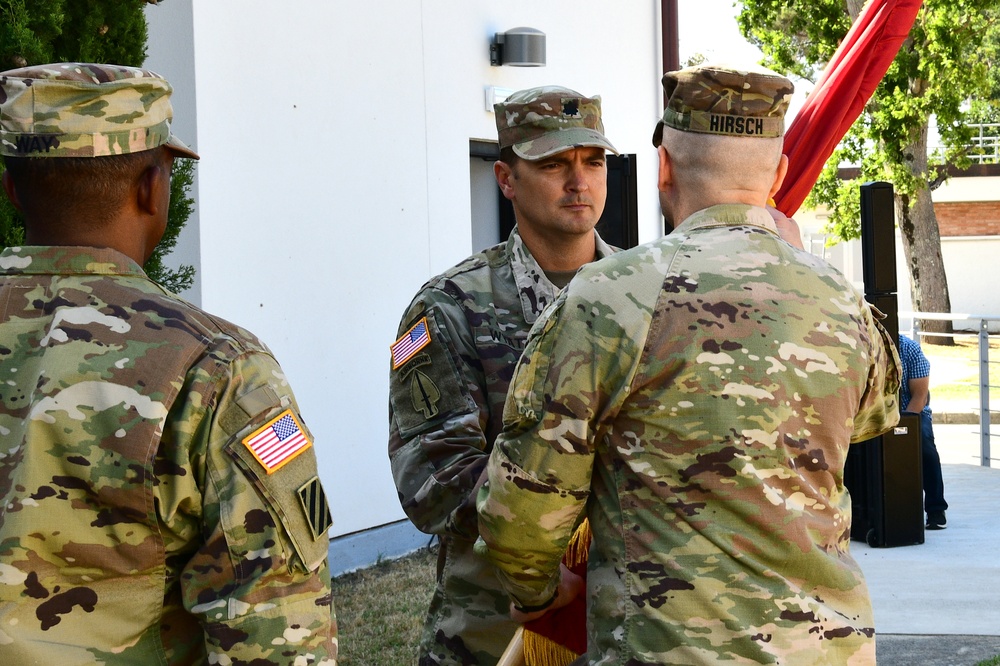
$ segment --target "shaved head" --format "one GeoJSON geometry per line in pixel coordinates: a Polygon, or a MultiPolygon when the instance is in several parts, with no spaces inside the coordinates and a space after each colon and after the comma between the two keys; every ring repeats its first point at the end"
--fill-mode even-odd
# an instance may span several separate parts
{"type": "Polygon", "coordinates": [[[670,154],[676,170],[675,175],[681,185],[693,191],[718,192],[720,187],[730,190],[767,191],[772,183],[782,154],[783,138],[749,138],[680,131],[666,126],[663,130],[662,144],[670,154]]]}

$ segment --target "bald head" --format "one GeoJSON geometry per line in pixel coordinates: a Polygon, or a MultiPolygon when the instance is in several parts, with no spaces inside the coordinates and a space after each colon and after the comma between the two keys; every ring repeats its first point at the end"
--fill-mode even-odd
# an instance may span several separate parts
{"type": "Polygon", "coordinates": [[[659,153],[659,186],[661,209],[668,223],[673,227],[695,212],[715,205],[726,204],[743,204],[763,207],[780,187],[787,169],[787,158],[782,154],[783,138],[747,138],[682,131],[664,126],[659,153]]]}
{"type": "MultiPolygon", "coordinates": [[[[743,191],[766,200],[781,159],[783,143],[783,138],[760,138],[750,139],[721,135],[686,132],[667,127],[663,129],[662,145],[670,155],[678,185],[693,192],[703,191],[706,197],[721,197],[728,191],[743,191]]],[[[725,201],[716,201],[712,203],[728,203],[725,201]]]]}

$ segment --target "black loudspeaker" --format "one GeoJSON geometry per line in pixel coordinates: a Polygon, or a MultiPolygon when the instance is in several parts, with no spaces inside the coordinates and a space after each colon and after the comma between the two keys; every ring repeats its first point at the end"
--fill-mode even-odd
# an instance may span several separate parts
{"type": "MultiPolygon", "coordinates": [[[[844,482],[851,495],[853,516],[851,538],[879,547],[911,545],[924,543],[924,524],[919,415],[903,411],[899,424],[893,431],[859,444],[852,445],[847,456],[844,482]]],[[[892,184],[884,182],[870,182],[861,186],[861,226],[862,256],[865,298],[887,316],[882,322],[895,344],[898,340],[898,304],[896,294],[895,210],[892,184]]]]}
{"type": "Polygon", "coordinates": [[[861,207],[861,232],[863,275],[866,294],[883,294],[897,291],[895,240],[895,213],[893,188],[890,183],[877,181],[863,184],[860,189],[861,207]]]}
{"type": "Polygon", "coordinates": [[[852,515],[851,538],[875,547],[890,547],[920,544],[924,542],[924,521],[921,461],[920,420],[918,413],[903,412],[899,423],[893,431],[871,440],[852,445],[848,455],[845,470],[845,483],[851,495],[852,515]]]}

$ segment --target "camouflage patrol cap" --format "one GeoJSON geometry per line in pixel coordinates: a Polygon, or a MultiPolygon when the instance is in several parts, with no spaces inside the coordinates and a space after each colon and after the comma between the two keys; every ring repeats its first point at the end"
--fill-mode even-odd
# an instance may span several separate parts
{"type": "Polygon", "coordinates": [[[733,67],[725,65],[704,64],[665,73],[661,80],[667,97],[666,109],[653,134],[653,146],[660,146],[664,125],[683,131],[746,137],[781,137],[784,133],[784,118],[794,87],[789,79],[763,67],[733,67]]]}
{"type": "Polygon", "coordinates": [[[586,97],[571,89],[554,86],[543,86],[515,92],[503,102],[494,105],[500,148],[513,147],[515,154],[528,161],[535,161],[576,147],[599,147],[607,149],[617,155],[618,151],[605,136],[601,115],[601,100],[599,96],[586,97]]]}
{"type": "Polygon", "coordinates": [[[0,72],[0,155],[15,157],[96,157],[135,153],[166,145],[179,156],[198,159],[198,155],[170,133],[172,109],[169,99],[173,89],[165,79],[147,70],[117,65],[78,63],[53,63],[0,72]]]}

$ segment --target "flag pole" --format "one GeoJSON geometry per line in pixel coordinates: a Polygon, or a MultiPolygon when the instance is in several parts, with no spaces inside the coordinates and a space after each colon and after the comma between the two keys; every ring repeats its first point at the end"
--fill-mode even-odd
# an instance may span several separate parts
{"type": "Polygon", "coordinates": [[[521,624],[517,629],[506,649],[497,663],[497,666],[525,666],[523,633],[525,628],[521,624]]]}

